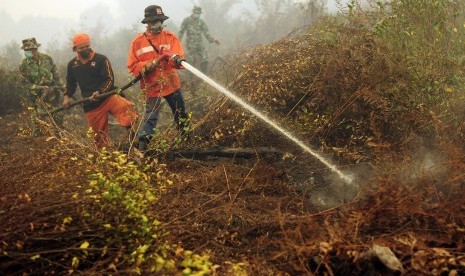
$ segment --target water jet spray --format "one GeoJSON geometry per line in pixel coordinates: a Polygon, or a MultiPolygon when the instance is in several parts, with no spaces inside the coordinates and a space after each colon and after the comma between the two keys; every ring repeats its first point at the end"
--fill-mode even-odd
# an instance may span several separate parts
{"type": "Polygon", "coordinates": [[[256,109],[234,94],[223,87],[194,67],[182,59],[181,64],[182,66],[201,79],[238,104],[269,125],[282,134],[287,138],[296,144],[304,150],[304,151],[309,153],[329,168],[334,172],[338,174],[339,177],[349,184],[353,181],[353,177],[347,175],[342,172],[336,168],[336,166],[332,164],[323,157],[306,145],[300,140],[271,120],[256,109]]]}

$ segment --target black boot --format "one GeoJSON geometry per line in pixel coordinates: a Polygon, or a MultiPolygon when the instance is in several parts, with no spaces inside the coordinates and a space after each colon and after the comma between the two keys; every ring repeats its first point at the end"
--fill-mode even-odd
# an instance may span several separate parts
{"type": "Polygon", "coordinates": [[[146,153],[148,148],[148,144],[149,140],[146,138],[139,138],[138,149],[141,153],[145,154],[146,153]]]}

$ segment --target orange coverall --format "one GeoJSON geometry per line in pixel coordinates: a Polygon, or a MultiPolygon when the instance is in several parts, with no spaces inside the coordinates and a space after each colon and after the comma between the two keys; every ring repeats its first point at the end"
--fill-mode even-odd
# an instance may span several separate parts
{"type": "MultiPolygon", "coordinates": [[[[128,69],[135,77],[140,75],[145,64],[159,58],[167,50],[172,53],[177,54],[180,58],[184,59],[184,52],[180,42],[176,35],[170,31],[164,30],[159,34],[153,34],[148,31],[137,36],[131,43],[128,60],[128,69]],[[156,49],[149,43],[149,39],[152,43],[156,49]]],[[[163,97],[168,95],[180,88],[180,79],[172,60],[167,61],[169,62],[162,62],[162,64],[146,75],[141,80],[141,87],[145,92],[147,97],[163,97]]]]}

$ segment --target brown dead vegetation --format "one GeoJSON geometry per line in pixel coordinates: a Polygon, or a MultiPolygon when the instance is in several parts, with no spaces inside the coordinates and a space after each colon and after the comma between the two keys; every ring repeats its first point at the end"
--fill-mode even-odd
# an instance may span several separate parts
{"type": "MultiPolygon", "coordinates": [[[[326,156],[332,157],[338,167],[355,176],[354,184],[344,183],[333,177],[328,169],[228,100],[216,97],[206,108],[206,115],[193,121],[192,141],[178,144],[179,148],[207,148],[215,146],[273,147],[286,152],[282,160],[259,158],[253,160],[219,159],[205,161],[176,159],[166,165],[175,182],[152,207],[166,230],[169,243],[210,255],[212,262],[219,265],[211,274],[235,274],[230,264],[240,264],[250,275],[465,275],[465,166],[463,142],[464,121],[462,96],[451,88],[463,65],[449,60],[448,53],[421,43],[404,56],[389,32],[377,35],[363,21],[335,27],[331,25],[302,32],[271,44],[257,47],[231,58],[224,64],[220,81],[326,156]],[[416,61],[410,53],[419,54],[416,61]]],[[[112,240],[112,233],[102,228],[100,219],[90,223],[83,218],[75,220],[72,227],[61,228],[67,215],[80,218],[82,206],[92,205],[92,201],[69,200],[89,182],[86,167],[77,165],[69,159],[70,154],[86,156],[88,148],[77,146],[64,147],[60,139],[30,138],[21,134],[18,129],[25,123],[14,115],[0,119],[1,136],[0,171],[0,271],[16,274],[69,273],[72,256],[78,256],[76,249],[85,237],[97,246],[77,272],[88,274],[128,273],[130,253],[122,240],[112,240]],[[113,242],[111,248],[102,248],[107,241],[113,242]]],[[[96,210],[96,218],[122,219],[118,212],[96,210]]],[[[386,25],[392,21],[399,17],[384,17],[386,25]]],[[[415,38],[413,32],[408,39],[402,46],[415,38]]]]}
{"type": "MultiPolygon", "coordinates": [[[[463,197],[465,161],[460,149],[449,147],[445,158],[435,168],[413,176],[407,165],[396,162],[372,168],[379,171],[370,179],[359,183],[364,191],[353,199],[319,211],[298,187],[290,182],[288,168],[273,160],[220,160],[212,161],[178,160],[168,164],[169,170],[176,175],[175,183],[154,207],[165,229],[169,230],[169,241],[199,252],[208,252],[214,263],[241,262],[246,263],[248,273],[257,275],[284,274],[341,275],[371,273],[382,275],[406,275],[454,273],[464,273],[465,262],[464,249],[465,202],[463,197]],[[389,248],[401,267],[390,266],[385,253],[379,253],[376,248],[389,248]]],[[[9,254],[0,258],[2,270],[13,274],[67,271],[69,257],[74,254],[83,238],[91,239],[94,244],[107,234],[96,222],[92,225],[74,222],[74,226],[61,229],[63,215],[78,216],[80,203],[71,199],[78,186],[87,182],[85,168],[77,166],[65,155],[56,155],[53,150],[54,142],[41,138],[18,136],[16,118],[8,117],[0,121],[5,132],[2,136],[1,174],[1,250],[9,254]],[[38,262],[30,259],[38,254],[48,262],[38,262]]],[[[98,257],[90,258],[84,271],[101,274],[121,269],[124,273],[124,262],[115,268],[108,266],[124,253],[124,248],[108,248],[105,258],[98,257]]],[[[228,273],[220,268],[217,273],[228,273]]]]}

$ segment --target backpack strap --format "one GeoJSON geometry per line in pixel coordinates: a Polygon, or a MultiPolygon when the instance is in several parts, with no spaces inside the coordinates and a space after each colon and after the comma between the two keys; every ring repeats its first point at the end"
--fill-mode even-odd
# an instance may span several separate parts
{"type": "Polygon", "coordinates": [[[148,38],[145,32],[144,31],[144,36],[147,40],[149,43],[153,48],[157,54],[160,54],[160,52],[158,48],[159,47],[157,47],[152,43],[150,39],[148,39],[148,38]]]}

